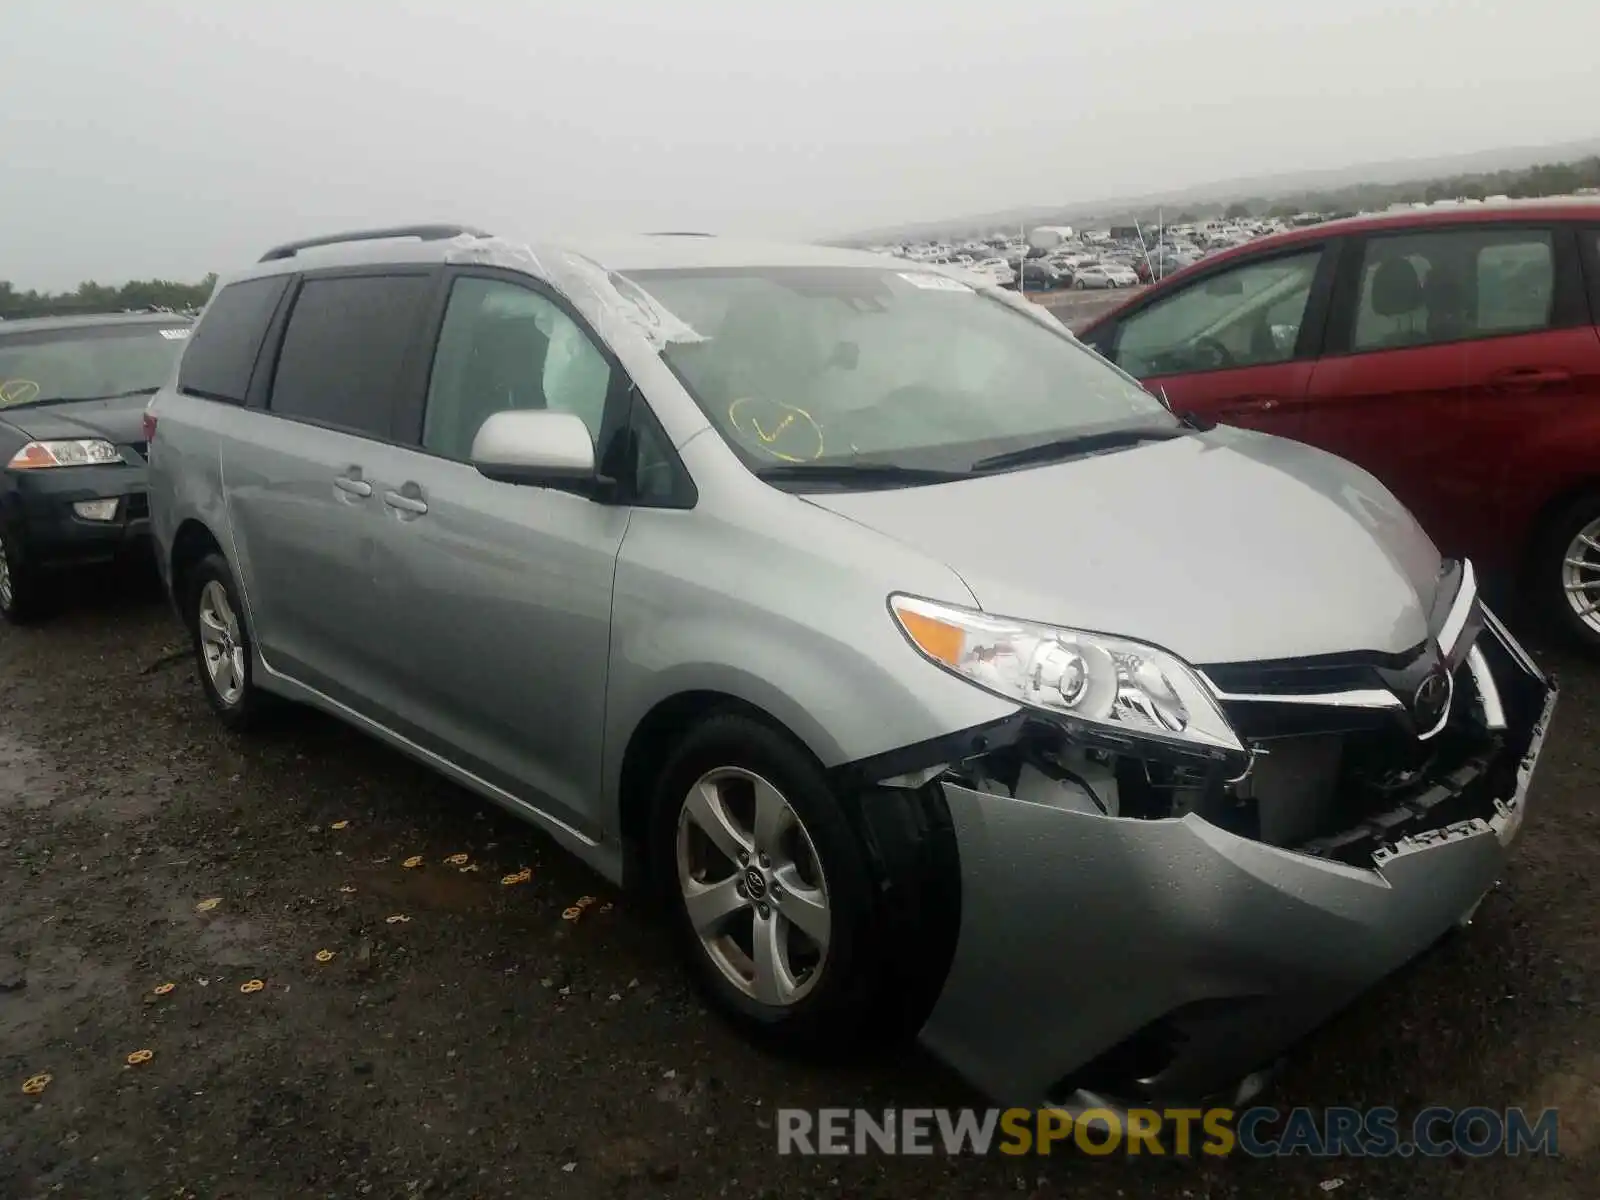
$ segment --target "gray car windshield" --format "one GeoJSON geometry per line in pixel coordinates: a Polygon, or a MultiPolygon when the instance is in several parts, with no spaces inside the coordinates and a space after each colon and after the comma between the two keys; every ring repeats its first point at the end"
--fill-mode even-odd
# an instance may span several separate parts
{"type": "Polygon", "coordinates": [[[1072,339],[981,291],[907,263],[903,266],[708,269],[633,272],[629,276],[701,337],[668,343],[662,355],[727,441],[754,469],[778,464],[827,466],[864,462],[921,469],[960,470],[1010,451],[1128,426],[1172,428],[1177,423],[1153,396],[1072,339]]]}
{"type": "Polygon", "coordinates": [[[154,390],[169,380],[189,332],[187,325],[161,326],[150,324],[136,326],[80,326],[7,335],[0,325],[0,410],[28,405],[82,399],[109,397],[154,390]]]}

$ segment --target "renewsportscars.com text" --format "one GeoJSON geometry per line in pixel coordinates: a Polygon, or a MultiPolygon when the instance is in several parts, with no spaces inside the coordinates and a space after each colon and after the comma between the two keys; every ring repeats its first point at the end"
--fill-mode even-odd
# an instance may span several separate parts
{"type": "Polygon", "coordinates": [[[1559,1113],[1554,1109],[1468,1107],[1457,1109],[1434,1105],[1405,1118],[1396,1108],[1211,1108],[1134,1109],[1124,1113],[1092,1108],[1075,1114],[1056,1109],[909,1109],[872,1111],[861,1109],[779,1109],[776,1125],[779,1155],[956,1155],[1081,1153],[1091,1155],[1245,1155],[1255,1157],[1419,1157],[1558,1155],[1559,1113]]]}

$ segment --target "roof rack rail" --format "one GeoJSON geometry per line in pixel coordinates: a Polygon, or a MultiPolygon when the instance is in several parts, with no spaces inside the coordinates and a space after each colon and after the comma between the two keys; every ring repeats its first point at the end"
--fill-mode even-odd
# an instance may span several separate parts
{"type": "Polygon", "coordinates": [[[413,238],[425,241],[444,240],[460,236],[487,237],[493,236],[485,231],[468,226],[443,224],[425,224],[345,232],[286,243],[270,249],[260,258],[260,262],[277,261],[294,257],[299,251],[326,246],[365,241],[413,238]]]}
{"type": "Polygon", "coordinates": [[[687,231],[672,230],[668,231],[653,231],[645,236],[670,237],[711,237],[716,236],[710,233],[698,231],[687,231]]]}

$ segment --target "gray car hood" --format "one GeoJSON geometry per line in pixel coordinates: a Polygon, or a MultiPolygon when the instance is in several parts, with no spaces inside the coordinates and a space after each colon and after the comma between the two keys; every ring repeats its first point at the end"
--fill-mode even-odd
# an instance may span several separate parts
{"type": "Polygon", "coordinates": [[[1126,636],[1160,645],[1199,665],[1354,651],[1399,652],[1423,643],[1442,564],[1437,550],[1413,519],[1376,479],[1341,459],[1298,443],[1245,431],[1220,429],[1052,465],[927,487],[806,496],[806,500],[934,556],[962,576],[985,612],[1126,636]]]}
{"type": "Polygon", "coordinates": [[[101,437],[120,445],[143,441],[142,420],[149,396],[135,395],[103,400],[63,402],[0,409],[0,420],[16,428],[30,438],[40,440],[101,437]]]}

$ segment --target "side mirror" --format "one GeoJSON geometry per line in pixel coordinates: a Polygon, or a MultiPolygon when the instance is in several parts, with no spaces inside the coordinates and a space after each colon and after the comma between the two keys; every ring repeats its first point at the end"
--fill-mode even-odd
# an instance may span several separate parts
{"type": "Polygon", "coordinates": [[[470,461],[483,476],[504,483],[545,487],[595,496],[607,482],[597,473],[594,446],[587,425],[574,414],[548,410],[507,410],[494,413],[483,422],[474,438],[470,461]]]}

